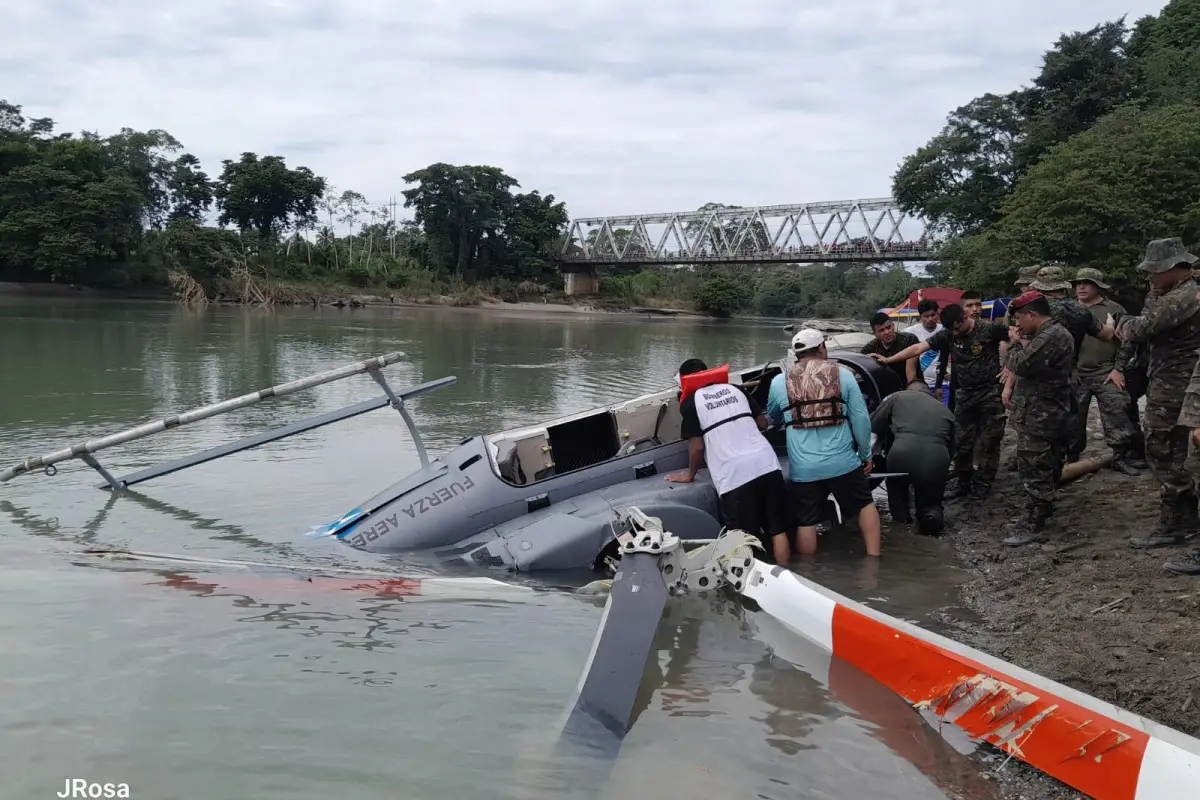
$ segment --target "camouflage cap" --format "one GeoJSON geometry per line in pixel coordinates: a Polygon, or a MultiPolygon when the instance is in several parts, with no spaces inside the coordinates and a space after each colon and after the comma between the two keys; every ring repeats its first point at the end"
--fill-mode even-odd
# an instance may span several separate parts
{"type": "Polygon", "coordinates": [[[1014,283],[1014,286],[1027,286],[1036,279],[1038,271],[1042,268],[1038,265],[1024,267],[1019,270],[1018,277],[1014,283]]]}
{"type": "Polygon", "coordinates": [[[1196,263],[1197,257],[1186,250],[1180,237],[1151,240],[1148,244],[1143,262],[1137,266],[1139,270],[1150,273],[1159,274],[1181,265],[1190,265],[1196,263]]]}
{"type": "Polygon", "coordinates": [[[1081,268],[1077,273],[1074,279],[1073,283],[1090,282],[1094,284],[1099,288],[1107,290],[1112,288],[1103,281],[1103,273],[1099,270],[1092,268],[1081,268]]]}
{"type": "Polygon", "coordinates": [[[1066,280],[1063,270],[1056,266],[1047,266],[1041,268],[1038,272],[1035,280],[1030,284],[1030,288],[1040,292],[1068,290],[1072,288],[1072,284],[1066,280]]]}

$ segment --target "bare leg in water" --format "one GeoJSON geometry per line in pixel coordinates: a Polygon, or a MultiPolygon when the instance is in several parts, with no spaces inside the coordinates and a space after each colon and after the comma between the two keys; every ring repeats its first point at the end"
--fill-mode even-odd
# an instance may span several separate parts
{"type": "Polygon", "coordinates": [[[788,534],[777,534],[772,537],[772,547],[775,564],[782,565],[788,564],[791,559],[791,551],[788,534]]]}
{"type": "MultiPolygon", "coordinates": [[[[880,557],[881,547],[881,520],[877,509],[873,502],[862,508],[858,513],[857,518],[858,524],[862,533],[867,555],[873,557],[880,557]]],[[[799,549],[801,554],[810,555],[817,553],[817,526],[800,526],[798,530],[799,549]]]]}
{"type": "Polygon", "coordinates": [[[858,514],[858,524],[862,533],[867,555],[871,557],[879,557],[881,550],[881,520],[877,509],[874,503],[870,503],[862,508],[858,514]]]}

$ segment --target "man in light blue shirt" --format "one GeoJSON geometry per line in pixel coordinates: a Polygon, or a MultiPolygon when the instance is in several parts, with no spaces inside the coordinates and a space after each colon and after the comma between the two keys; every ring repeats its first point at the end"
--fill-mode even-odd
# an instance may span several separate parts
{"type": "Polygon", "coordinates": [[[826,500],[832,494],[846,518],[856,514],[869,557],[880,555],[880,520],[867,478],[871,468],[871,424],[864,399],[852,373],[828,359],[823,334],[815,329],[804,328],[791,341],[797,360],[772,380],[765,414],[775,424],[786,423],[790,485],[798,518],[799,550],[808,555],[817,550],[817,526],[825,517],[826,500]]]}

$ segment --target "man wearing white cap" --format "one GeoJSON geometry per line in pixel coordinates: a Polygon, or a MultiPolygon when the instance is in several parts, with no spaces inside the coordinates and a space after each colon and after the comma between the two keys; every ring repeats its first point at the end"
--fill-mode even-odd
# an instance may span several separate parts
{"type": "Polygon", "coordinates": [[[817,550],[817,526],[824,518],[827,498],[832,494],[845,516],[856,514],[869,557],[880,555],[880,520],[867,478],[871,468],[871,424],[864,399],[852,372],[827,359],[824,334],[817,330],[805,327],[793,337],[792,347],[797,359],[772,381],[766,411],[771,422],[786,424],[790,478],[798,524],[799,550],[809,555],[817,550]]]}

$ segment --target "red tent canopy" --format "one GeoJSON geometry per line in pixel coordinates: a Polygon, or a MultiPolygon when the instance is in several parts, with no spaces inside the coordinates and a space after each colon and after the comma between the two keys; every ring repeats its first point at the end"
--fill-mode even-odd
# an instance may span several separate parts
{"type": "Polygon", "coordinates": [[[929,287],[911,292],[905,302],[889,310],[896,311],[907,309],[915,310],[921,300],[932,300],[937,302],[940,308],[953,304],[959,303],[964,290],[948,287],[929,287]]]}

